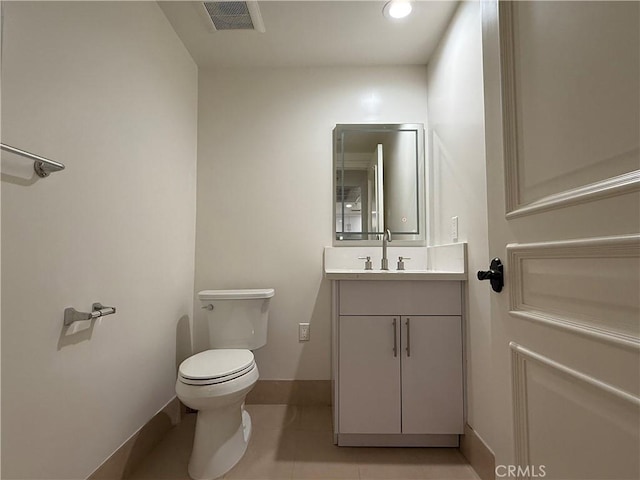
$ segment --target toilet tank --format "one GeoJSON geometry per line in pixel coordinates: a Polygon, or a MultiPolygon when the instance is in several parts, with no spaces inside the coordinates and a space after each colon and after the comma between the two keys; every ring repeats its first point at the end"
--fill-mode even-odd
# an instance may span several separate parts
{"type": "Polygon", "coordinates": [[[209,331],[209,347],[213,349],[222,348],[243,348],[252,350],[260,348],[266,344],[270,300],[274,295],[274,289],[207,290],[198,293],[199,300],[207,315],[209,331]]]}

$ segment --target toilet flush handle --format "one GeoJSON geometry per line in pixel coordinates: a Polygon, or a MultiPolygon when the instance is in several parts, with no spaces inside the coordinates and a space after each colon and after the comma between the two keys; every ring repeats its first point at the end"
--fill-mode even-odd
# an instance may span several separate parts
{"type": "Polygon", "coordinates": [[[200,308],[205,309],[210,311],[214,310],[214,306],[213,304],[210,304],[203,306],[200,308]]]}

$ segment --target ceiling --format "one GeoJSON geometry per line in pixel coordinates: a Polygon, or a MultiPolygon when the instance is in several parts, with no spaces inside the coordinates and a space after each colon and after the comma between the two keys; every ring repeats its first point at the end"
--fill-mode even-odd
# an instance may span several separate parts
{"type": "Polygon", "coordinates": [[[179,1],[159,3],[168,19],[199,67],[332,66],[425,65],[438,43],[457,5],[457,1],[413,1],[413,13],[407,19],[391,21],[383,16],[382,9],[386,2],[377,0],[287,1],[262,0],[258,2],[266,32],[241,30],[213,31],[209,20],[203,12],[202,2],[179,1]]]}

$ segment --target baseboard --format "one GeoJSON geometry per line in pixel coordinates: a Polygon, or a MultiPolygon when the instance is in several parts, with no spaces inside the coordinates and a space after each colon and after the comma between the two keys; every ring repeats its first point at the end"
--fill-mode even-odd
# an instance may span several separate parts
{"type": "Polygon", "coordinates": [[[495,480],[495,456],[491,450],[477,433],[466,423],[464,431],[464,435],[460,436],[460,450],[463,455],[482,480],[495,480]]]}
{"type": "Polygon", "coordinates": [[[144,425],[129,438],[90,475],[87,480],[124,480],[136,469],[140,462],[164,436],[171,428],[179,422],[184,413],[184,407],[175,396],[144,425]]]}
{"type": "Polygon", "coordinates": [[[331,380],[259,380],[246,399],[246,404],[277,404],[300,405],[331,405],[331,380]]]}
{"type": "Polygon", "coordinates": [[[459,447],[459,435],[455,434],[348,434],[340,433],[338,436],[337,446],[344,446],[388,447],[459,447]]]}

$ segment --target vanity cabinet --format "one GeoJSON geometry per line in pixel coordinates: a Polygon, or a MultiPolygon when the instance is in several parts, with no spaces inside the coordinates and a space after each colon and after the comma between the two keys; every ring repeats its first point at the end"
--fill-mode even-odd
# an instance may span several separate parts
{"type": "Polygon", "coordinates": [[[458,446],[458,434],[463,433],[463,370],[461,304],[461,281],[339,281],[334,289],[335,311],[337,319],[335,344],[336,352],[336,438],[338,445],[441,446],[458,446]]]}

